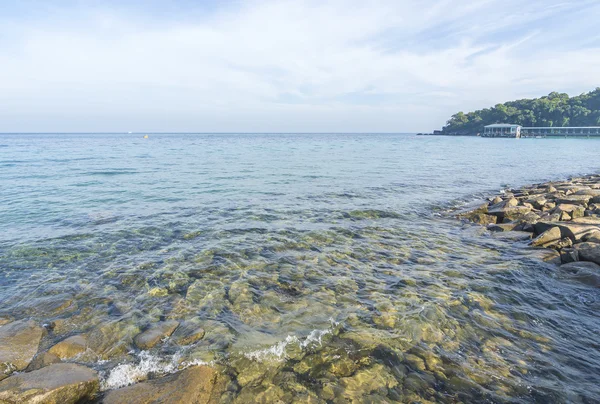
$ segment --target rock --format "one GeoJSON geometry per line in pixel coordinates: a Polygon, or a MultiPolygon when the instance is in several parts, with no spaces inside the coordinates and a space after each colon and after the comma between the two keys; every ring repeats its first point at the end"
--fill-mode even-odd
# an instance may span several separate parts
{"type": "Polygon", "coordinates": [[[0,382],[0,403],[33,403],[56,404],[72,404],[88,400],[92,400],[99,387],[99,380],[96,372],[86,367],[74,364],[61,363],[52,365],[31,372],[18,374],[0,382]]]}
{"type": "Polygon", "coordinates": [[[536,209],[538,209],[542,210],[547,202],[548,202],[545,196],[543,195],[537,195],[535,196],[530,198],[526,200],[526,202],[536,209]]]}
{"type": "Polygon", "coordinates": [[[498,210],[510,207],[514,207],[518,205],[519,201],[515,198],[513,197],[509,197],[509,198],[501,202],[492,205],[488,208],[488,212],[491,210],[498,210]]]}
{"type": "Polygon", "coordinates": [[[596,204],[600,203],[600,196],[594,196],[591,201],[591,202],[596,204]]]}
{"type": "Polygon", "coordinates": [[[586,205],[587,205],[592,197],[589,195],[573,195],[575,194],[567,196],[557,198],[556,201],[559,204],[586,205]]]}
{"type": "Polygon", "coordinates": [[[588,242],[599,243],[600,243],[600,231],[594,231],[596,232],[591,232],[587,234],[582,237],[582,241],[588,242]]]}
{"type": "Polygon", "coordinates": [[[194,343],[203,338],[205,334],[205,330],[199,326],[197,322],[186,321],[179,326],[171,336],[174,341],[179,345],[190,345],[194,343]]]}
{"type": "Polygon", "coordinates": [[[33,320],[19,320],[0,327],[0,380],[4,379],[13,372],[22,370],[26,368],[36,354],[43,332],[43,328],[37,325],[33,320]]]}
{"type": "Polygon", "coordinates": [[[598,196],[600,196],[600,189],[581,189],[583,190],[578,190],[578,191],[573,194],[575,195],[584,195],[593,197],[598,196]]]}
{"type": "Polygon", "coordinates": [[[573,248],[562,248],[559,253],[560,253],[561,263],[564,264],[579,261],[579,255],[577,250],[573,248]]]}
{"type": "Polygon", "coordinates": [[[496,232],[491,235],[495,238],[510,241],[517,241],[530,240],[532,237],[532,233],[523,231],[508,231],[504,232],[496,232]]]}
{"type": "Polygon", "coordinates": [[[501,197],[499,196],[494,197],[491,201],[491,205],[495,205],[501,203],[503,201],[501,197]]]}
{"type": "Polygon", "coordinates": [[[584,243],[575,244],[574,248],[578,251],[579,257],[580,260],[593,262],[600,265],[600,244],[596,243],[586,242],[582,242],[584,243]]]}
{"type": "Polygon", "coordinates": [[[555,250],[543,248],[533,248],[526,251],[526,255],[534,257],[542,261],[553,264],[560,265],[561,263],[561,258],[559,253],[555,250]]]}
{"type": "Polygon", "coordinates": [[[487,229],[492,232],[502,232],[511,231],[515,229],[518,225],[518,223],[500,223],[496,224],[491,224],[487,226],[487,229]]]}
{"type": "Polygon", "coordinates": [[[55,355],[47,352],[44,352],[37,355],[36,356],[29,365],[26,370],[28,372],[40,369],[55,363],[61,363],[61,359],[55,355]]]}
{"type": "Polygon", "coordinates": [[[159,403],[163,404],[176,403],[218,403],[227,386],[227,378],[215,369],[205,366],[194,366],[169,376],[137,384],[108,392],[102,402],[106,404],[119,404],[123,403],[134,404],[159,403]]]}
{"type": "Polygon", "coordinates": [[[571,204],[560,204],[553,210],[550,212],[555,213],[561,214],[564,212],[568,213],[573,219],[578,218],[584,217],[585,213],[585,208],[582,206],[575,205],[571,204]]]}
{"type": "Polygon", "coordinates": [[[153,324],[150,328],[134,337],[134,342],[137,347],[144,350],[149,349],[153,347],[157,344],[164,338],[169,337],[175,330],[179,326],[179,322],[174,320],[170,320],[153,324]]]}
{"type": "Polygon", "coordinates": [[[467,219],[475,223],[483,225],[494,224],[496,223],[497,219],[497,217],[493,215],[490,215],[482,213],[476,213],[466,216],[467,219]]]}
{"type": "Polygon", "coordinates": [[[561,240],[562,237],[560,227],[551,227],[532,240],[530,244],[535,247],[546,247],[557,242],[561,240]]]}
{"type": "Polygon", "coordinates": [[[554,202],[546,202],[541,208],[542,211],[549,211],[553,210],[556,206],[556,203],[554,202]]]}
{"type": "Polygon", "coordinates": [[[87,348],[87,342],[85,337],[80,335],[76,335],[68,338],[58,343],[50,348],[48,352],[55,355],[63,360],[72,358],[84,352],[87,348]]]}
{"type": "Polygon", "coordinates": [[[578,271],[582,269],[593,271],[597,271],[600,275],[600,265],[592,262],[578,261],[580,262],[574,262],[561,265],[561,269],[572,271],[578,271]]]}
{"type": "Polygon", "coordinates": [[[566,212],[562,212],[560,216],[560,221],[568,221],[572,220],[572,217],[566,212]]]}
{"type": "Polygon", "coordinates": [[[540,221],[534,225],[535,229],[535,234],[541,234],[547,230],[553,227],[558,227],[561,232],[561,238],[569,237],[575,244],[583,239],[582,238],[591,233],[598,231],[598,227],[594,225],[581,224],[570,222],[544,222],[540,221]]]}
{"type": "Polygon", "coordinates": [[[520,218],[530,212],[531,210],[530,208],[522,206],[510,206],[508,207],[504,207],[492,209],[492,208],[489,209],[488,214],[498,216],[498,222],[505,221],[512,221],[520,218]]]}
{"type": "Polygon", "coordinates": [[[87,335],[88,347],[101,357],[100,358],[105,360],[120,356],[125,355],[131,350],[131,345],[134,335],[137,335],[140,331],[137,325],[122,319],[103,324],[93,330],[87,335]]]}
{"type": "Polygon", "coordinates": [[[584,224],[593,224],[598,225],[598,229],[600,230],[600,217],[590,216],[586,216],[588,217],[582,217],[573,219],[572,221],[573,223],[584,224]]]}
{"type": "Polygon", "coordinates": [[[488,209],[488,203],[485,201],[479,200],[472,202],[468,203],[456,211],[455,210],[455,215],[460,218],[464,218],[473,214],[482,213],[487,213],[488,209]]]}
{"type": "Polygon", "coordinates": [[[6,315],[0,315],[0,326],[7,324],[14,321],[14,319],[12,316],[6,315]]]}

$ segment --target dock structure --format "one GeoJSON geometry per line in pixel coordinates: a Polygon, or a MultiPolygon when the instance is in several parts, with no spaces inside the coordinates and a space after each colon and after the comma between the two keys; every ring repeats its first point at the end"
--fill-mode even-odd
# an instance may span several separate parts
{"type": "Polygon", "coordinates": [[[480,135],[483,137],[491,137],[514,138],[521,138],[521,126],[514,124],[492,124],[484,127],[484,132],[480,135]]]}
{"type": "Polygon", "coordinates": [[[514,124],[492,124],[484,127],[484,132],[482,133],[482,137],[507,137],[511,138],[530,137],[540,138],[551,137],[600,137],[600,126],[580,127],[524,127],[514,124]]]}

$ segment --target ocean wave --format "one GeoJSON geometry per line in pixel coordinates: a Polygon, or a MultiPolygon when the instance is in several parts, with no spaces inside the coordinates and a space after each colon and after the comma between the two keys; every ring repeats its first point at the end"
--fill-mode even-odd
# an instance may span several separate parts
{"type": "Polygon", "coordinates": [[[191,366],[206,365],[211,366],[213,362],[205,362],[200,360],[182,361],[182,354],[178,352],[170,356],[164,357],[159,357],[146,351],[141,351],[138,355],[139,362],[135,363],[126,363],[120,364],[108,371],[100,374],[101,382],[100,390],[104,391],[123,387],[147,380],[152,375],[164,375],[173,373],[182,370],[191,366]]]}
{"type": "Polygon", "coordinates": [[[279,362],[287,360],[289,358],[288,353],[291,348],[296,347],[302,350],[313,348],[317,346],[322,346],[324,337],[333,333],[334,329],[340,324],[332,319],[330,319],[331,323],[330,327],[326,329],[316,330],[311,331],[304,339],[293,335],[289,335],[283,340],[269,347],[244,353],[244,356],[248,359],[259,362],[279,362]]]}

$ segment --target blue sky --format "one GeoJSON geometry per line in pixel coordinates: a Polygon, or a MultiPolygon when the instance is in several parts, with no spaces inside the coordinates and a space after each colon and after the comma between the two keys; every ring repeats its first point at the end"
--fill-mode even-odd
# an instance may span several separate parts
{"type": "Polygon", "coordinates": [[[492,0],[462,1],[458,0],[212,1],[173,0],[99,1],[3,0],[0,5],[0,132],[24,131],[225,131],[298,131],[377,132],[424,131],[440,127],[453,112],[482,108],[513,99],[539,96],[555,91],[577,94],[600,87],[600,32],[597,28],[600,0],[492,0]]]}

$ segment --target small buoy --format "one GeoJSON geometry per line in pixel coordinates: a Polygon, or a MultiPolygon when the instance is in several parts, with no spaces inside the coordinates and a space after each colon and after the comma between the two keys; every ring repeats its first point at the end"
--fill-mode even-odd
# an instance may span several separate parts
{"type": "Polygon", "coordinates": [[[146,139],[150,137],[148,135],[144,135],[145,140],[146,139]]]}

